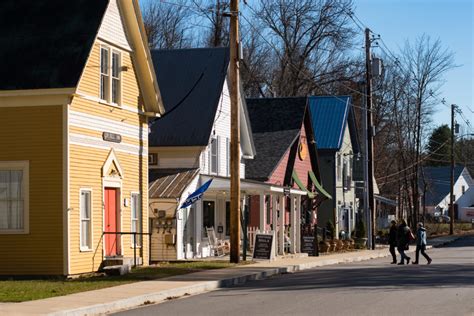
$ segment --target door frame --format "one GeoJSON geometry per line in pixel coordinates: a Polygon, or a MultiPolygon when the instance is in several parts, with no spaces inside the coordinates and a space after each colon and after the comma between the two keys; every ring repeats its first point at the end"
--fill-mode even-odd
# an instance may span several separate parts
{"type": "MultiPolygon", "coordinates": [[[[122,227],[123,223],[122,218],[122,183],[121,179],[111,178],[103,178],[102,185],[102,231],[105,232],[105,189],[110,188],[117,189],[118,193],[117,194],[117,211],[116,209],[117,214],[116,219],[118,220],[117,227],[119,227],[119,232],[123,231],[122,227]]],[[[118,235],[119,240],[120,244],[120,254],[116,254],[124,256],[123,240],[122,236],[118,235]]],[[[103,246],[102,248],[104,258],[106,255],[105,238],[103,240],[103,246]]]]}

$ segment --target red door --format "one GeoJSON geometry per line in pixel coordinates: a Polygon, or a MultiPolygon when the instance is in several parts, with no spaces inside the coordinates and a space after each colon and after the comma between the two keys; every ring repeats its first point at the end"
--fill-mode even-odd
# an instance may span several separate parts
{"type": "MultiPolygon", "coordinates": [[[[117,196],[118,190],[113,188],[105,188],[105,225],[105,232],[118,232],[117,217],[117,196]]],[[[120,253],[117,251],[119,250],[118,243],[119,239],[117,234],[105,234],[105,252],[106,256],[115,256],[120,253]]]]}

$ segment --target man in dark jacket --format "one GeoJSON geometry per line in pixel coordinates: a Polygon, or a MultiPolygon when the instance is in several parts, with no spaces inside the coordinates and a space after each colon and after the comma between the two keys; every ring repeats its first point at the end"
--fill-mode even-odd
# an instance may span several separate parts
{"type": "Polygon", "coordinates": [[[421,222],[417,224],[416,243],[416,261],[412,262],[412,264],[418,264],[419,262],[419,255],[420,251],[427,261],[427,264],[431,264],[432,260],[425,252],[427,243],[426,236],[426,230],[423,226],[423,222],[422,224],[421,222]]]}
{"type": "Polygon", "coordinates": [[[400,265],[404,265],[406,260],[408,265],[408,263],[412,259],[405,254],[405,250],[408,250],[408,247],[410,239],[409,238],[410,230],[406,223],[406,222],[403,218],[397,230],[397,249],[400,254],[401,258],[399,263],[397,264],[400,265]]]}
{"type": "Polygon", "coordinates": [[[392,259],[392,264],[396,264],[397,263],[397,259],[395,251],[395,249],[397,245],[397,230],[396,221],[392,220],[391,223],[391,225],[389,233],[389,250],[393,260],[392,259]]]}

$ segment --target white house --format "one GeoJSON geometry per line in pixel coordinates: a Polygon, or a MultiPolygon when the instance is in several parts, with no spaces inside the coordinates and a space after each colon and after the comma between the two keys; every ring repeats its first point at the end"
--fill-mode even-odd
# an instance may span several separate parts
{"type": "MultiPolygon", "coordinates": [[[[423,167],[420,182],[420,190],[423,194],[422,203],[424,203],[428,213],[434,214],[436,212],[443,214],[449,215],[450,193],[450,166],[443,166],[441,167],[423,167]]],[[[471,206],[469,196],[473,194],[470,188],[474,187],[474,182],[466,167],[462,165],[456,165],[454,169],[454,201],[458,208],[471,206]]],[[[455,213],[455,219],[459,219],[458,218],[455,213]]]]}
{"type": "MultiPolygon", "coordinates": [[[[213,254],[205,228],[213,227],[218,238],[228,240],[230,229],[230,100],[227,76],[229,60],[229,48],[204,48],[200,49],[160,50],[152,51],[152,57],[155,69],[159,69],[157,76],[167,114],[157,119],[150,126],[149,143],[150,166],[149,185],[151,240],[151,259],[155,261],[184,259],[209,256],[213,254]],[[188,207],[180,208],[187,197],[210,179],[213,181],[200,200],[188,207]]],[[[240,130],[241,160],[240,169],[242,204],[246,204],[246,195],[261,195],[263,201],[265,194],[283,195],[283,188],[253,181],[245,180],[245,160],[255,157],[255,150],[244,98],[240,98],[240,130]]],[[[299,190],[292,190],[294,196],[307,194],[299,190]]]]}

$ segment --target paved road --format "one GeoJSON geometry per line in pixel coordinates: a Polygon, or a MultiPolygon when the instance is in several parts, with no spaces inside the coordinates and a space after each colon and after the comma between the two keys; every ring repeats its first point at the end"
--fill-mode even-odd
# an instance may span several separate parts
{"type": "Polygon", "coordinates": [[[145,307],[121,313],[116,315],[294,315],[418,315],[474,315],[474,237],[467,237],[443,248],[428,250],[434,262],[427,266],[424,258],[420,258],[421,265],[411,265],[398,266],[389,264],[387,258],[357,263],[332,266],[274,277],[270,279],[250,282],[243,285],[145,307]]]}

